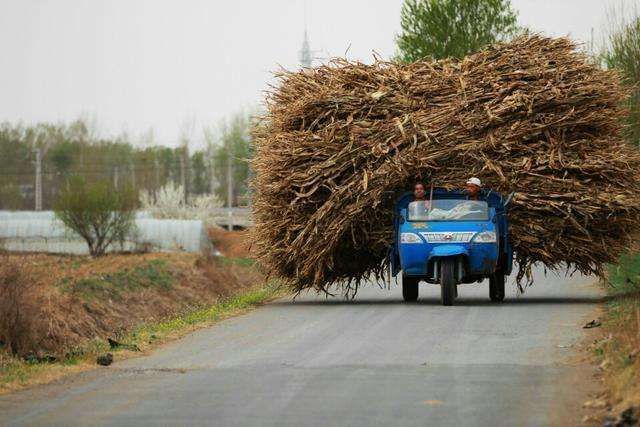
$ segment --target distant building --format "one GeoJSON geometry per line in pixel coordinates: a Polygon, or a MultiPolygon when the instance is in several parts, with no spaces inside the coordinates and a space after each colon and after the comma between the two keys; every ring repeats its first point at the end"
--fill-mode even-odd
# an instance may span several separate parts
{"type": "Polygon", "coordinates": [[[304,32],[304,37],[301,49],[299,53],[299,57],[300,63],[303,68],[308,68],[312,66],[312,53],[308,39],[306,28],[304,32]]]}

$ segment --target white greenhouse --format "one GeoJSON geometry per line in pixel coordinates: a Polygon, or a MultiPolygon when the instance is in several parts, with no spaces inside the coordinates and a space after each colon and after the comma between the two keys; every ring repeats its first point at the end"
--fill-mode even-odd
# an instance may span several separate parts
{"type": "MultiPolygon", "coordinates": [[[[18,252],[37,252],[79,254],[88,254],[87,244],[81,238],[64,227],[51,211],[34,212],[30,211],[0,211],[0,249],[18,252]]],[[[152,251],[173,252],[209,252],[213,250],[207,235],[207,231],[202,221],[192,220],[149,219],[143,212],[136,216],[134,229],[123,244],[118,243],[112,246],[111,250],[119,251],[148,252],[152,251]]]]}

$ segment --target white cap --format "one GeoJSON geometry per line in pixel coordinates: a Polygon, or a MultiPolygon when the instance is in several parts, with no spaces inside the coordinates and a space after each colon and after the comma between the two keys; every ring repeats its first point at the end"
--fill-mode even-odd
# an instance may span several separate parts
{"type": "Polygon", "coordinates": [[[479,187],[483,187],[482,186],[480,179],[476,177],[472,177],[467,180],[466,184],[471,184],[475,185],[479,187]]]}

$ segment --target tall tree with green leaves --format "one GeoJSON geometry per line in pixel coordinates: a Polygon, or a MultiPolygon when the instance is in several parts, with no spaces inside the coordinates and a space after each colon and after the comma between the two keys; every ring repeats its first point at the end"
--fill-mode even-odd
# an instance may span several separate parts
{"type": "Polygon", "coordinates": [[[247,202],[248,192],[248,179],[250,174],[248,161],[251,156],[251,140],[250,131],[252,124],[250,114],[241,110],[228,120],[222,121],[216,130],[205,130],[205,138],[210,145],[209,151],[212,155],[214,179],[219,185],[214,191],[221,200],[227,200],[228,180],[228,166],[231,165],[232,192],[233,205],[243,204],[247,202]]]}
{"type": "Polygon", "coordinates": [[[401,12],[401,32],[396,38],[398,52],[397,59],[404,62],[411,62],[425,58],[433,59],[460,58],[478,51],[487,45],[514,37],[520,30],[517,23],[517,14],[511,6],[510,0],[405,0],[401,12]]]}
{"type": "Polygon", "coordinates": [[[640,145],[640,30],[640,16],[636,12],[631,20],[617,19],[612,19],[612,25],[608,37],[608,43],[601,56],[605,66],[610,69],[616,69],[621,73],[624,83],[629,86],[632,95],[626,100],[629,113],[626,131],[630,141],[640,145]]]}

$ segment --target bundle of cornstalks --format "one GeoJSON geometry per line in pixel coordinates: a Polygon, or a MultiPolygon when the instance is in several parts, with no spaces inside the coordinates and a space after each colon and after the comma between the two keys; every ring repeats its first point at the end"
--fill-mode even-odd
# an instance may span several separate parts
{"type": "Polygon", "coordinates": [[[519,268],[519,284],[534,263],[540,262],[553,269],[568,265],[584,273],[602,273],[603,263],[614,261],[630,242],[640,220],[640,153],[620,137],[622,111],[619,106],[626,93],[620,86],[618,76],[591,63],[570,40],[530,36],[495,46],[459,61],[421,61],[406,65],[384,62],[369,65],[339,60],[318,68],[278,73],[279,82],[266,98],[267,113],[255,132],[254,226],[253,237],[261,264],[273,274],[286,280],[294,290],[328,291],[331,285],[342,286],[347,293],[353,293],[359,284],[373,276],[384,277],[387,251],[392,239],[392,192],[409,191],[416,180],[444,188],[462,187],[469,176],[479,176],[485,185],[504,194],[516,192],[509,214],[511,238],[519,268]]]}

